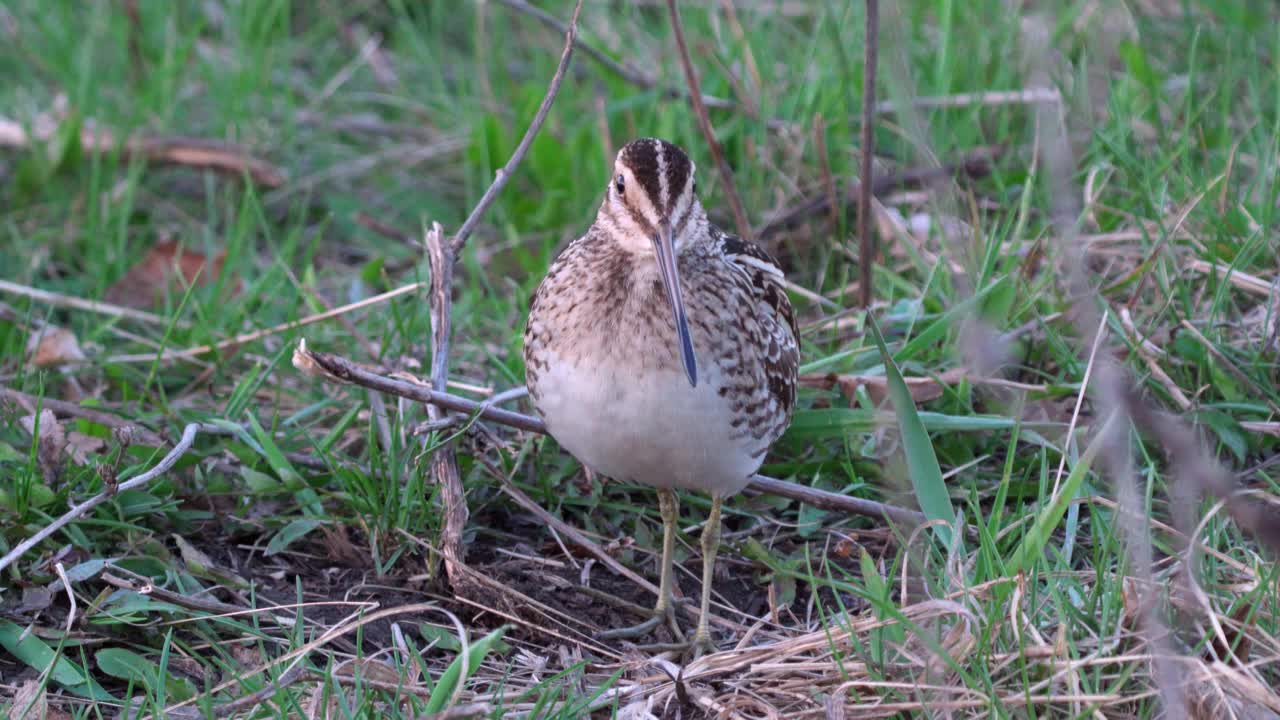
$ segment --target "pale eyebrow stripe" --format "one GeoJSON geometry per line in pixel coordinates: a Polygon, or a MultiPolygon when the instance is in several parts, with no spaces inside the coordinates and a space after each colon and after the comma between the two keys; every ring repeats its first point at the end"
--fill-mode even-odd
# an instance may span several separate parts
{"type": "Polygon", "coordinates": [[[658,178],[659,178],[659,196],[658,201],[661,207],[660,209],[669,212],[673,209],[670,200],[670,191],[667,173],[667,164],[663,142],[655,142],[658,178]]]}

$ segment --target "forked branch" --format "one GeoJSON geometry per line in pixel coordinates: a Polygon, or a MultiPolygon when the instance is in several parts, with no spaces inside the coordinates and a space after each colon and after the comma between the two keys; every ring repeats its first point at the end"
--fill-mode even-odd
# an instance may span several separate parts
{"type": "MultiPolygon", "coordinates": [[[[467,414],[510,427],[540,434],[547,433],[542,419],[496,407],[490,402],[480,402],[437,391],[420,382],[388,377],[365,369],[342,356],[310,350],[303,341],[294,352],[293,363],[299,370],[330,382],[352,384],[412,400],[467,414]]],[[[913,526],[925,522],[923,514],[908,509],[804,486],[792,482],[756,475],[747,486],[749,490],[791,499],[821,508],[892,521],[913,526]]]]}

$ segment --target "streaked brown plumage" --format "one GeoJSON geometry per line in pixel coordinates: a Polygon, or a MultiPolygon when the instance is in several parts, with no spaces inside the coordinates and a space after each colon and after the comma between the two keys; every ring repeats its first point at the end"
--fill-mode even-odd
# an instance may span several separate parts
{"type": "Polygon", "coordinates": [[[534,295],[525,334],[526,381],[534,404],[552,436],[587,466],[610,477],[657,486],[665,527],[662,585],[654,619],[617,636],[639,635],[666,616],[677,634],[670,597],[670,556],[677,510],[673,487],[710,492],[714,505],[703,535],[704,565],[703,613],[692,645],[701,648],[710,644],[707,623],[710,573],[718,540],[720,500],[741,490],[790,421],[794,405],[799,357],[798,334],[780,268],[766,252],[711,225],[695,194],[694,165],[680,148],[659,139],[640,139],[620,150],[607,193],[593,225],[557,258],[534,295]]]}

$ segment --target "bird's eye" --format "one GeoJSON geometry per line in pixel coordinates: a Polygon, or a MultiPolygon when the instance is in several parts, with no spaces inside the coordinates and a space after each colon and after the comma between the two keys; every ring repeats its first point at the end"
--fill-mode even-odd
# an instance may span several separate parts
{"type": "Polygon", "coordinates": [[[615,180],[615,188],[619,194],[623,193],[625,188],[624,177],[619,174],[615,180]]]}

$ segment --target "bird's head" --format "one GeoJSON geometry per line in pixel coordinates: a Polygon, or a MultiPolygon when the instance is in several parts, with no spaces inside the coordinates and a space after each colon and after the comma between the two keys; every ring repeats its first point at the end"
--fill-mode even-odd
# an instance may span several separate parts
{"type": "Polygon", "coordinates": [[[695,166],[686,153],[674,144],[656,138],[642,138],[628,143],[618,153],[601,212],[617,242],[630,251],[654,257],[673,316],[681,358],[691,385],[697,385],[696,364],[681,292],[677,258],[695,234],[705,230],[705,214],[696,196],[695,166]]]}

